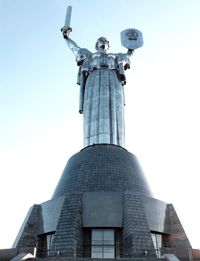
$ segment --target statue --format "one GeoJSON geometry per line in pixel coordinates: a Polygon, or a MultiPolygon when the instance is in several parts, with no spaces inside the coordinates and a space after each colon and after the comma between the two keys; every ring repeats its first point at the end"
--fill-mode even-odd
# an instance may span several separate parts
{"type": "Polygon", "coordinates": [[[69,26],[71,14],[71,7],[68,7],[67,13],[65,21],[65,25],[61,30],[69,48],[75,54],[77,65],[79,66],[77,83],[80,85],[80,91],[79,112],[83,114],[84,128],[84,146],[86,146],[105,143],[118,145],[124,147],[124,138],[125,134],[124,119],[124,92],[123,87],[126,83],[125,70],[130,68],[130,57],[133,53],[135,48],[142,46],[141,34],[138,30],[132,29],[127,29],[121,33],[121,37],[122,45],[128,48],[127,53],[107,53],[109,46],[109,41],[104,37],[100,37],[97,41],[95,45],[96,52],[93,53],[86,49],[78,46],[73,40],[69,38],[69,35],[72,30],[70,26],[69,26]],[[137,39],[139,39],[139,46],[137,39]]]}

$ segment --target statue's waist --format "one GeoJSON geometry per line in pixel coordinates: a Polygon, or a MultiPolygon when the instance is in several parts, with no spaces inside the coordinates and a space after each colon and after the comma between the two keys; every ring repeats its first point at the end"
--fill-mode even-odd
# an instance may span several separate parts
{"type": "Polygon", "coordinates": [[[113,65],[103,64],[98,64],[100,65],[95,65],[91,66],[91,71],[98,69],[112,69],[110,70],[116,69],[113,65]]]}
{"type": "Polygon", "coordinates": [[[98,62],[94,61],[96,62],[86,63],[88,62],[83,63],[83,66],[81,68],[82,71],[88,71],[88,72],[98,69],[106,69],[113,70],[117,69],[117,67],[115,63],[105,61],[103,62],[98,62]]]}

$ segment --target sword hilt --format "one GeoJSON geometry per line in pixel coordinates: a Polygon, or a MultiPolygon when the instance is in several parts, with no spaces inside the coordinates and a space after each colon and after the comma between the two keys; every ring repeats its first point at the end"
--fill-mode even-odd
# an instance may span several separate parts
{"type": "Polygon", "coordinates": [[[61,32],[63,33],[63,37],[67,39],[69,36],[70,32],[72,32],[72,28],[67,26],[65,26],[61,28],[61,32]]]}

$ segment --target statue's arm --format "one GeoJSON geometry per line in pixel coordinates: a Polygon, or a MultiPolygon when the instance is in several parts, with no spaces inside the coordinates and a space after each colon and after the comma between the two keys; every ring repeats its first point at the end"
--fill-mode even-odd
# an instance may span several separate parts
{"type": "Polygon", "coordinates": [[[130,57],[133,56],[134,50],[128,49],[127,53],[118,53],[118,63],[123,63],[125,71],[127,69],[130,69],[130,57]]]}
{"type": "Polygon", "coordinates": [[[65,38],[65,40],[69,49],[73,52],[75,56],[77,56],[79,51],[82,49],[73,41],[73,40],[68,37],[69,38],[65,38]]]}
{"type": "Polygon", "coordinates": [[[62,35],[63,33],[63,38],[64,38],[69,48],[75,55],[76,56],[77,56],[79,51],[80,51],[81,48],[71,39],[70,40],[69,35],[72,30],[72,28],[70,27],[65,26],[61,29],[62,35]]]}
{"type": "Polygon", "coordinates": [[[126,55],[130,58],[132,56],[133,56],[135,50],[133,49],[128,49],[127,54],[126,55]]]}

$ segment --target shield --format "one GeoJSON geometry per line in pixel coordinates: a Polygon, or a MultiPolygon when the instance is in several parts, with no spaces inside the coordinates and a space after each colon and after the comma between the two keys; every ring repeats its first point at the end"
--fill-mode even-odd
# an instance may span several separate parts
{"type": "Polygon", "coordinates": [[[120,33],[121,37],[121,44],[128,49],[136,49],[143,46],[143,39],[142,32],[139,31],[139,30],[132,28],[124,30],[120,33]]]}

